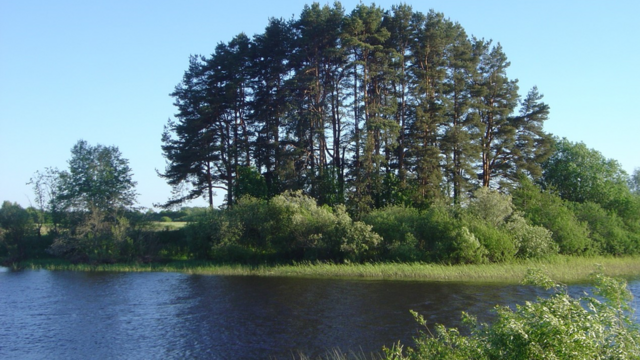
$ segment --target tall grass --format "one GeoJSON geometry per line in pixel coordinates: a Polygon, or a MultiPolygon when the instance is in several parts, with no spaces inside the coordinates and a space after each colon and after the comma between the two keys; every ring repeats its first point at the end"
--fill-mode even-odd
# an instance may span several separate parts
{"type": "Polygon", "coordinates": [[[23,269],[123,272],[179,272],[191,274],[251,276],[331,277],[340,278],[415,280],[454,282],[517,283],[523,279],[528,269],[539,268],[551,277],[565,283],[581,282],[587,279],[597,265],[602,265],[605,275],[628,278],[640,276],[640,257],[585,257],[555,256],[542,260],[529,260],[500,264],[451,265],[416,263],[366,263],[362,264],[348,263],[341,264],[316,262],[312,263],[298,263],[286,265],[263,265],[217,264],[201,261],[177,261],[166,263],[153,263],[149,264],[135,263],[105,264],[92,265],[86,264],[74,264],[61,260],[34,260],[20,263],[19,267],[23,269]]]}
{"type": "Polygon", "coordinates": [[[361,351],[359,352],[350,352],[346,353],[338,349],[334,349],[316,357],[310,357],[303,353],[291,355],[293,360],[368,360],[366,359],[375,360],[381,360],[385,358],[381,354],[373,353],[368,355],[361,351]]]}

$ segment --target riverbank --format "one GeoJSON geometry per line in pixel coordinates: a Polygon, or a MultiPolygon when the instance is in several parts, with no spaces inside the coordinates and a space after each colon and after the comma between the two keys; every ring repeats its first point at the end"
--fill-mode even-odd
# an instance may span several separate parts
{"type": "Polygon", "coordinates": [[[213,275],[260,276],[327,277],[377,279],[414,280],[456,282],[479,282],[518,283],[523,279],[528,269],[535,268],[541,269],[552,278],[561,282],[571,283],[585,281],[598,266],[602,266],[605,274],[609,276],[629,278],[640,277],[640,257],[580,257],[557,256],[543,260],[531,260],[501,264],[461,265],[449,265],[414,263],[376,263],[354,264],[314,263],[303,263],[287,265],[261,265],[255,266],[236,264],[217,264],[199,261],[174,261],[166,263],[129,263],[93,265],[85,264],[74,264],[61,260],[34,260],[21,262],[16,268],[21,269],[43,269],[55,271],[130,272],[178,272],[192,274],[213,275]]]}

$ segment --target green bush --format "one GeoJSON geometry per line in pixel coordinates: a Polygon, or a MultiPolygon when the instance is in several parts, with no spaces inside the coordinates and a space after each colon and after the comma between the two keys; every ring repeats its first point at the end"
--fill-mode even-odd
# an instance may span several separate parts
{"type": "Polygon", "coordinates": [[[336,213],[337,224],[334,231],[331,235],[332,243],[336,243],[340,244],[339,253],[342,260],[361,261],[371,260],[375,259],[379,245],[382,241],[381,237],[373,231],[371,226],[359,221],[354,222],[349,217],[344,206],[341,205],[336,207],[336,213]]]}
{"type": "Polygon", "coordinates": [[[558,244],[559,250],[561,254],[576,255],[594,252],[593,243],[589,237],[589,232],[586,223],[580,221],[565,201],[555,194],[541,190],[527,179],[523,179],[520,184],[513,192],[513,201],[517,209],[524,213],[524,217],[534,225],[543,227],[551,231],[553,240],[558,244]]]}
{"type": "Polygon", "coordinates": [[[80,212],[73,214],[75,218],[68,230],[56,237],[48,252],[53,255],[66,258],[73,261],[84,262],[95,262],[100,263],[111,262],[115,262],[119,255],[118,249],[121,241],[125,239],[126,229],[128,222],[124,221],[120,224],[120,219],[113,219],[104,212],[94,207],[90,212],[80,212]]]}
{"type": "Polygon", "coordinates": [[[396,242],[386,246],[384,255],[382,254],[383,259],[402,262],[413,262],[426,260],[426,254],[418,249],[419,242],[412,233],[406,233],[404,242],[400,243],[396,242]]]}
{"type": "Polygon", "coordinates": [[[515,256],[519,258],[539,258],[553,254],[558,253],[558,247],[552,238],[552,233],[544,227],[532,225],[528,224],[526,220],[519,214],[513,214],[504,226],[507,232],[512,236],[516,250],[515,256]]]}
{"type": "Polygon", "coordinates": [[[217,210],[211,210],[206,213],[200,215],[198,221],[189,224],[182,229],[192,257],[204,259],[210,258],[214,249],[232,244],[237,245],[242,235],[243,225],[223,211],[217,210]]]}
{"type": "Polygon", "coordinates": [[[291,252],[294,257],[312,259],[316,257],[318,251],[327,250],[327,241],[332,242],[327,237],[333,230],[337,220],[330,207],[326,206],[319,207],[314,199],[304,195],[300,192],[286,192],[271,199],[270,208],[281,216],[278,222],[284,225],[280,228],[288,231],[278,234],[275,250],[281,253],[291,252]]]}
{"type": "Polygon", "coordinates": [[[469,221],[468,226],[472,234],[477,238],[480,243],[486,250],[486,258],[491,262],[505,262],[513,260],[518,250],[513,237],[502,227],[498,227],[486,222],[479,220],[475,220],[473,221],[469,221]]]}
{"type": "Polygon", "coordinates": [[[579,220],[587,224],[590,233],[590,237],[594,242],[597,249],[602,253],[614,255],[633,254],[638,253],[639,249],[639,238],[638,234],[628,231],[624,222],[615,212],[606,210],[596,203],[588,202],[583,203],[573,203],[574,212],[579,220]]]}
{"type": "Polygon", "coordinates": [[[418,248],[419,244],[419,228],[422,220],[420,212],[416,209],[403,206],[391,206],[375,210],[363,216],[362,221],[371,226],[373,231],[382,237],[381,247],[384,252],[382,256],[391,260],[408,261],[416,261],[422,259],[421,253],[418,248]]]}
{"type": "Polygon", "coordinates": [[[362,261],[377,258],[381,238],[367,224],[352,221],[342,204],[333,209],[327,206],[318,206],[314,199],[299,192],[286,192],[267,200],[244,197],[231,209],[214,213],[215,215],[189,226],[192,232],[191,238],[198,240],[193,243],[198,244],[200,252],[205,251],[208,257],[224,258],[225,253],[233,258],[257,258],[257,254],[267,254],[270,258],[274,256],[282,260],[341,260],[362,261]]]}
{"type": "Polygon", "coordinates": [[[492,262],[503,262],[512,260],[515,256],[518,250],[515,240],[505,227],[506,222],[514,212],[514,207],[510,196],[502,194],[494,190],[482,187],[474,192],[474,196],[470,200],[467,206],[464,210],[462,216],[464,222],[474,236],[485,249],[484,253],[487,259],[492,262]]]}
{"type": "MultiPolygon", "coordinates": [[[[507,306],[496,306],[496,320],[490,324],[478,324],[475,318],[463,313],[463,321],[470,329],[470,336],[464,336],[456,329],[448,329],[441,325],[436,325],[434,335],[423,333],[416,339],[416,347],[405,349],[399,344],[390,349],[385,349],[386,359],[500,359],[640,359],[640,328],[633,320],[630,314],[631,293],[627,290],[625,281],[612,279],[599,274],[593,276],[595,287],[594,296],[584,296],[577,298],[568,295],[567,290],[554,283],[539,272],[531,271],[526,282],[556,289],[551,297],[519,305],[513,310],[507,306]]],[[[417,321],[426,326],[426,320],[414,312],[417,321]]]]}
{"type": "Polygon", "coordinates": [[[482,187],[475,191],[473,196],[470,200],[466,210],[468,215],[481,220],[489,225],[493,225],[495,227],[502,225],[513,212],[514,208],[512,204],[511,196],[502,194],[497,191],[484,187],[482,187]]]}
{"type": "Polygon", "coordinates": [[[239,245],[249,248],[261,249],[265,251],[272,249],[272,243],[274,239],[279,236],[279,233],[287,230],[287,223],[281,223],[284,216],[269,206],[269,201],[250,197],[243,197],[230,209],[226,211],[223,215],[229,217],[231,222],[238,224],[242,229],[242,233],[238,240],[239,245]]]}
{"type": "Polygon", "coordinates": [[[17,203],[12,203],[5,200],[0,208],[0,253],[4,253],[4,255],[15,261],[22,260],[27,256],[35,237],[34,224],[31,216],[28,211],[24,209],[17,203]]]}
{"type": "Polygon", "coordinates": [[[223,245],[216,245],[212,247],[208,253],[209,259],[220,262],[227,263],[243,263],[254,264],[260,262],[271,260],[268,254],[236,244],[225,244],[223,245]]]}
{"type": "Polygon", "coordinates": [[[482,245],[475,235],[470,232],[468,228],[464,226],[455,232],[451,249],[451,253],[448,256],[448,261],[457,264],[461,263],[466,264],[480,263],[484,262],[489,253],[485,246],[482,245]]]}
{"type": "Polygon", "coordinates": [[[452,262],[451,254],[456,251],[456,240],[459,230],[463,225],[452,213],[450,208],[443,205],[437,204],[430,207],[421,213],[420,222],[417,227],[416,235],[419,249],[427,253],[431,261],[452,262]]]}

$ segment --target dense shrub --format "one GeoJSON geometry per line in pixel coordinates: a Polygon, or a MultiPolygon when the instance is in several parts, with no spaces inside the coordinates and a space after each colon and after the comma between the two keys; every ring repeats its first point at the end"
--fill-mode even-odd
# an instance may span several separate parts
{"type": "Polygon", "coordinates": [[[634,254],[639,251],[639,234],[628,231],[624,222],[615,212],[606,210],[596,203],[588,202],[583,203],[573,203],[574,212],[579,220],[587,224],[591,238],[600,252],[613,255],[634,254]]]}
{"type": "MultiPolygon", "coordinates": [[[[557,253],[568,254],[600,253],[618,255],[640,253],[640,225],[594,203],[570,203],[547,191],[543,191],[525,178],[512,193],[513,197],[485,188],[478,189],[467,201],[455,206],[436,201],[423,209],[400,206],[390,206],[362,214],[362,222],[353,221],[343,205],[319,206],[314,199],[299,192],[285,192],[268,200],[245,196],[232,207],[222,210],[184,208],[180,213],[189,213],[193,221],[180,230],[164,231],[150,228],[149,216],[134,211],[115,218],[99,211],[67,213],[62,227],[51,236],[35,236],[34,224],[26,217],[25,236],[18,242],[14,237],[21,232],[9,227],[21,222],[5,222],[4,229],[0,227],[0,257],[15,257],[22,250],[22,257],[38,257],[38,249],[48,248],[49,254],[77,261],[94,262],[137,261],[141,259],[180,258],[211,259],[224,262],[275,262],[308,260],[349,261],[420,261],[452,264],[467,263],[506,262],[516,259],[538,258],[557,253]]],[[[5,204],[4,216],[26,212],[7,211],[11,206],[5,204]]],[[[161,212],[170,219],[173,212],[161,212]]]]}
{"type": "Polygon", "coordinates": [[[268,249],[272,247],[273,239],[278,236],[278,230],[286,230],[287,223],[277,224],[284,217],[269,207],[269,201],[250,197],[243,197],[238,203],[225,214],[221,214],[221,216],[228,216],[231,221],[241,225],[242,233],[238,240],[239,245],[251,248],[268,249]]]}
{"type": "Polygon", "coordinates": [[[506,262],[514,259],[518,249],[512,236],[505,230],[503,226],[494,226],[493,224],[477,220],[473,220],[468,222],[469,229],[478,240],[482,246],[486,249],[486,258],[491,262],[506,262]]]}
{"type": "Polygon", "coordinates": [[[339,252],[341,260],[363,261],[368,260],[374,260],[378,253],[378,247],[382,240],[380,236],[373,231],[371,226],[359,221],[353,221],[348,217],[345,206],[338,206],[337,217],[338,221],[334,230],[331,234],[331,243],[340,243],[339,252]]]}
{"type": "Polygon", "coordinates": [[[318,206],[314,199],[299,192],[286,192],[269,200],[244,197],[231,209],[223,211],[213,211],[205,217],[185,228],[186,233],[193,255],[219,260],[230,261],[291,260],[345,260],[360,261],[377,259],[381,238],[367,224],[352,221],[343,206],[339,205],[332,209],[327,206],[318,206]]]}
{"type": "Polygon", "coordinates": [[[519,214],[513,214],[504,226],[507,232],[512,236],[516,250],[515,256],[519,258],[540,258],[549,255],[554,254],[558,252],[558,245],[553,241],[551,232],[545,228],[540,226],[531,225],[519,214]]]}
{"type": "Polygon", "coordinates": [[[191,223],[182,230],[189,248],[192,257],[205,259],[210,258],[214,250],[233,244],[237,244],[242,234],[242,224],[227,215],[223,211],[213,210],[200,215],[196,222],[191,223]]]}
{"type": "MultiPolygon", "coordinates": [[[[187,238],[186,234],[188,230],[188,226],[180,229],[166,229],[158,231],[157,229],[148,231],[146,232],[148,236],[154,240],[155,250],[154,255],[161,259],[184,259],[189,257],[192,252],[187,242],[187,238]]],[[[148,256],[152,254],[144,254],[148,256]]]]}
{"type": "Polygon", "coordinates": [[[502,194],[497,191],[484,187],[482,187],[475,191],[466,209],[469,216],[482,220],[482,222],[495,227],[501,226],[511,215],[514,211],[514,207],[512,203],[511,196],[502,194]]]}
{"type": "MultiPolygon", "coordinates": [[[[507,306],[496,307],[496,320],[490,324],[478,324],[475,318],[463,313],[463,321],[470,329],[470,336],[464,336],[456,329],[448,329],[438,324],[433,335],[424,333],[416,339],[416,347],[403,350],[401,344],[385,350],[386,358],[391,360],[412,359],[553,359],[640,359],[640,329],[630,315],[630,306],[631,294],[626,288],[626,283],[622,280],[611,279],[599,274],[594,275],[593,279],[596,288],[594,296],[584,296],[577,298],[568,295],[566,289],[559,286],[538,272],[531,272],[528,277],[528,282],[556,289],[554,294],[548,298],[540,298],[535,302],[527,302],[513,310],[507,306]]],[[[413,314],[421,324],[426,325],[425,321],[418,313],[413,314]]]]}
{"type": "Polygon", "coordinates": [[[330,236],[336,225],[336,218],[330,207],[325,206],[319,207],[314,199],[304,195],[300,192],[286,192],[273,198],[269,203],[270,210],[278,214],[277,224],[281,224],[279,230],[287,230],[278,234],[277,240],[274,244],[275,250],[281,253],[292,252],[295,258],[311,258],[316,257],[316,251],[328,250],[333,242],[330,236]]]}
{"type": "Polygon", "coordinates": [[[505,224],[514,211],[510,196],[502,194],[496,191],[483,187],[474,192],[474,196],[470,199],[468,204],[463,213],[463,218],[472,234],[478,239],[480,243],[486,250],[486,256],[489,261],[494,262],[505,262],[513,259],[518,249],[512,236],[505,230],[505,224]]]}
{"type": "Polygon", "coordinates": [[[469,203],[463,212],[463,218],[471,232],[479,241],[485,250],[484,255],[491,262],[502,262],[509,261],[515,258],[536,258],[559,252],[557,247],[552,238],[552,232],[542,227],[530,223],[519,212],[515,211],[511,196],[505,195],[493,190],[482,188],[474,192],[474,197],[470,199],[469,203]]]}
{"type": "Polygon", "coordinates": [[[97,209],[93,209],[90,212],[74,214],[77,219],[67,231],[58,235],[49,249],[49,253],[55,256],[64,257],[76,261],[107,262],[114,262],[118,260],[120,256],[120,249],[124,242],[130,240],[128,237],[129,223],[127,219],[123,217],[112,219],[105,213],[97,209]]]}
{"type": "Polygon", "coordinates": [[[29,213],[18,204],[4,201],[0,209],[0,253],[14,260],[20,260],[26,257],[30,247],[32,241],[33,242],[35,235],[33,220],[29,213]]]}
{"type": "Polygon", "coordinates": [[[520,184],[513,192],[513,201],[517,209],[524,213],[524,217],[534,225],[543,227],[551,231],[553,240],[558,244],[560,253],[565,254],[582,254],[594,251],[593,246],[586,223],[580,221],[573,212],[559,196],[547,191],[542,191],[529,180],[524,179],[520,184]]]}
{"type": "Polygon", "coordinates": [[[425,258],[424,253],[419,250],[420,226],[424,220],[417,209],[403,206],[390,206],[381,209],[375,210],[365,215],[362,220],[365,223],[371,225],[373,231],[382,237],[382,242],[381,247],[383,252],[382,256],[387,259],[403,261],[413,261],[420,260],[425,258]]]}
{"type": "Polygon", "coordinates": [[[87,213],[80,213],[74,214],[76,218],[71,226],[64,231],[58,232],[52,236],[53,240],[46,250],[49,255],[60,257],[76,262],[105,263],[136,261],[148,261],[157,260],[165,247],[175,249],[180,243],[175,237],[168,241],[166,236],[160,236],[165,232],[158,232],[151,223],[145,221],[139,216],[129,214],[113,218],[98,210],[87,213]]]}
{"type": "Polygon", "coordinates": [[[446,254],[446,258],[448,262],[456,264],[462,263],[464,264],[483,263],[489,254],[489,252],[486,247],[481,244],[474,234],[470,232],[468,228],[463,226],[453,233],[453,239],[450,253],[446,254]]]}

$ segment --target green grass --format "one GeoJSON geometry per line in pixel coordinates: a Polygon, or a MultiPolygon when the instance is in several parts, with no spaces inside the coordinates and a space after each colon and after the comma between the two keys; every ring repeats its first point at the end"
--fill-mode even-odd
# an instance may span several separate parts
{"type": "Polygon", "coordinates": [[[265,265],[253,266],[237,264],[216,264],[193,260],[146,264],[130,263],[91,265],[87,264],[74,264],[61,260],[35,260],[19,263],[19,269],[37,269],[83,271],[138,272],[155,271],[160,272],[179,272],[192,274],[253,276],[277,276],[345,278],[415,280],[454,282],[517,283],[523,279],[528,269],[535,268],[541,269],[550,277],[560,282],[571,283],[584,281],[600,264],[604,269],[604,273],[609,276],[632,278],[640,276],[640,257],[579,257],[558,256],[544,260],[531,260],[514,263],[473,265],[448,265],[413,263],[377,263],[355,264],[315,263],[304,263],[289,265],[265,265]]]}
{"type": "Polygon", "coordinates": [[[188,223],[186,222],[177,222],[179,221],[171,222],[167,222],[155,221],[151,223],[154,229],[159,230],[175,230],[179,229],[183,227],[188,223]]]}

